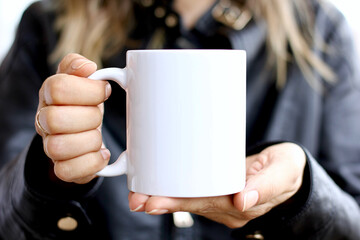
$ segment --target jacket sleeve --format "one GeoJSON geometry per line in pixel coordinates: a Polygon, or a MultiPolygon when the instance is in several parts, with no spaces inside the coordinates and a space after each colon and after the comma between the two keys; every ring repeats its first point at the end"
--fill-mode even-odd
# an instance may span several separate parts
{"type": "Polygon", "coordinates": [[[360,80],[359,55],[357,51],[352,33],[344,17],[334,10],[329,9],[327,13],[319,10],[317,17],[317,26],[329,48],[329,52],[322,53],[322,59],[336,72],[337,80],[334,84],[329,84],[323,94],[322,115],[319,144],[319,151],[313,155],[307,152],[309,169],[310,192],[304,205],[294,217],[288,219],[285,225],[298,237],[295,239],[360,239],[360,135],[360,80]]]}
{"type": "Polygon", "coordinates": [[[34,120],[38,102],[38,92],[44,79],[53,73],[47,62],[47,57],[53,46],[55,34],[53,33],[51,16],[45,14],[43,3],[38,2],[29,7],[25,12],[20,23],[15,41],[10,51],[2,63],[0,70],[0,239],[12,240],[31,239],[79,239],[91,236],[92,232],[89,214],[86,210],[87,206],[92,204],[90,200],[101,181],[101,178],[85,185],[68,184],[50,180],[52,170],[51,161],[44,155],[41,136],[35,135],[34,120]],[[76,228],[72,231],[65,231],[57,226],[61,218],[69,221],[69,217],[76,220],[76,228]]]}
{"type": "Polygon", "coordinates": [[[348,24],[338,12],[327,9],[334,14],[329,17],[329,12],[319,11],[316,18],[318,32],[321,36],[321,41],[325,41],[329,48],[329,52],[318,52],[319,56],[333,69],[338,78],[336,83],[326,85],[326,89],[322,97],[321,122],[319,152],[312,154],[304,147],[307,157],[307,163],[304,175],[303,185],[299,192],[293,197],[291,205],[286,206],[279,206],[260,218],[250,222],[244,229],[237,229],[232,234],[239,239],[252,235],[261,234],[267,239],[346,239],[353,240],[360,239],[360,123],[360,76],[359,59],[348,24]]]}

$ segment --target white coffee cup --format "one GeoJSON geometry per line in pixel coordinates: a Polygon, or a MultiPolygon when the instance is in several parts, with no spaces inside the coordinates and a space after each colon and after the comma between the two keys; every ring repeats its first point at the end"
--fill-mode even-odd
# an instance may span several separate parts
{"type": "Polygon", "coordinates": [[[127,150],[123,152],[115,163],[107,166],[97,174],[100,176],[115,176],[127,173],[128,186],[129,190],[145,194],[174,197],[200,197],[226,195],[240,192],[245,186],[245,130],[246,108],[246,52],[241,50],[132,50],[127,52],[127,65],[124,69],[116,68],[100,69],[88,78],[99,80],[115,80],[127,93],[127,150]]]}

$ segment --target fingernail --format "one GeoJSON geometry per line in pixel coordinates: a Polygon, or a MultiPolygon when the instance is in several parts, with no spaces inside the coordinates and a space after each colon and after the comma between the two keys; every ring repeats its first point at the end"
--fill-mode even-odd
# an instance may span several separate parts
{"type": "Polygon", "coordinates": [[[47,137],[45,137],[43,141],[44,147],[44,151],[47,156],[49,156],[47,148],[49,138],[47,137]]]}
{"type": "Polygon", "coordinates": [[[134,209],[130,209],[131,212],[136,212],[144,206],[144,204],[142,204],[140,205],[134,209]]]}
{"type": "Polygon", "coordinates": [[[166,209],[154,209],[149,212],[145,212],[146,214],[155,215],[159,215],[167,213],[169,211],[166,209]]]}
{"type": "Polygon", "coordinates": [[[88,64],[93,64],[93,62],[88,60],[89,59],[80,58],[75,60],[74,60],[71,66],[72,69],[75,70],[81,69],[82,67],[88,64]]]}
{"type": "Polygon", "coordinates": [[[104,160],[108,160],[109,159],[111,155],[110,151],[106,148],[102,148],[101,147],[100,152],[104,160]]]}
{"type": "Polygon", "coordinates": [[[256,205],[257,202],[259,198],[259,195],[257,191],[255,190],[251,191],[249,191],[249,192],[245,194],[244,199],[244,205],[242,211],[243,212],[244,212],[249,209],[256,205]]]}
{"type": "Polygon", "coordinates": [[[110,97],[111,91],[112,90],[111,87],[110,83],[107,83],[105,87],[105,100],[106,100],[110,97]]]}

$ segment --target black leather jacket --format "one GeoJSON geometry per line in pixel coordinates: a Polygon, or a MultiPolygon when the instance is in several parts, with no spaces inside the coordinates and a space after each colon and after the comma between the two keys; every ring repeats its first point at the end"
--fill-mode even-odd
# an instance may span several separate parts
{"type": "MultiPolygon", "coordinates": [[[[331,19],[323,9],[317,8],[315,17],[317,33],[334,51],[328,54],[314,50],[340,77],[335,85],[325,85],[326,91],[321,94],[310,87],[296,64],[289,64],[287,84],[280,92],[273,87],[273,74],[260,74],[266,63],[265,40],[266,24],[251,22],[241,31],[227,29],[224,43],[236,49],[246,49],[248,57],[247,108],[247,147],[250,155],[277,141],[293,141],[302,145],[307,154],[307,164],[302,188],[294,197],[293,204],[286,208],[279,206],[263,216],[250,222],[242,229],[231,229],[202,217],[193,215],[194,225],[190,228],[178,228],[174,226],[171,215],[155,216],[129,212],[125,177],[99,178],[85,185],[60,183],[49,180],[51,165],[43,151],[41,138],[34,133],[34,118],[38,102],[37,95],[43,81],[55,72],[56,66],[48,64],[48,58],[57,41],[57,34],[53,31],[54,13],[45,8],[46,3],[35,3],[25,12],[19,27],[15,42],[0,69],[0,239],[10,240],[31,239],[243,239],[257,233],[268,239],[360,239],[360,78],[358,63],[349,29],[343,17],[336,10],[329,10],[334,13],[331,19]],[[58,220],[68,216],[76,220],[78,224],[74,231],[65,231],[58,228],[58,220]]],[[[125,147],[125,93],[113,84],[113,94],[106,103],[103,136],[113,156],[117,156],[125,147]]],[[[216,29],[222,26],[211,18],[211,14],[207,13],[200,19],[193,32],[179,31],[177,38],[183,38],[195,47],[210,46],[204,39],[212,39],[213,47],[217,46],[219,38],[213,38],[216,29]]],[[[105,67],[113,66],[125,67],[124,49],[103,63],[105,67]]],[[[145,39],[144,33],[137,33],[133,36],[145,39]]]]}

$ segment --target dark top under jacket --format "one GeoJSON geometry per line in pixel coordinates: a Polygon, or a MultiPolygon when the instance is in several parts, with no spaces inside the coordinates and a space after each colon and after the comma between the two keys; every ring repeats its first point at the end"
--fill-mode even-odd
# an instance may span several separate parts
{"type": "MultiPolygon", "coordinates": [[[[35,134],[34,119],[38,102],[38,92],[44,80],[56,72],[56,66],[48,63],[48,58],[57,42],[58,35],[53,29],[55,16],[45,1],[32,4],[23,15],[14,44],[1,65],[0,74],[0,239],[10,240],[35,239],[197,239],[244,239],[256,233],[267,239],[360,239],[360,81],[359,60],[356,55],[349,27],[342,16],[332,8],[325,10],[317,6],[315,16],[317,38],[329,45],[332,51],[325,54],[314,47],[314,52],[338,74],[338,81],[334,84],[323,83],[324,89],[322,93],[313,89],[308,83],[296,64],[289,63],[287,83],[279,92],[274,86],[275,73],[269,71],[265,74],[267,56],[265,43],[266,23],[252,21],[241,31],[233,30],[215,21],[209,11],[201,17],[193,30],[187,31],[177,25],[171,29],[163,25],[166,35],[165,48],[224,48],[243,49],[247,51],[247,148],[250,155],[278,141],[291,141],[300,144],[308,154],[302,189],[294,196],[292,204],[287,208],[280,206],[261,217],[250,222],[243,228],[233,229],[193,214],[194,224],[191,228],[178,228],[173,224],[172,215],[152,216],[141,213],[130,213],[128,205],[128,192],[125,176],[109,178],[99,178],[85,185],[79,185],[67,183],[60,184],[49,180],[50,163],[43,151],[42,138],[35,134]],[[63,231],[57,227],[58,220],[67,216],[77,219],[78,225],[74,231],[63,231]]],[[[114,159],[126,148],[125,123],[125,92],[115,84],[110,99],[106,102],[103,129],[104,140],[114,159]]],[[[140,41],[139,48],[146,48],[155,28],[146,10],[137,7],[137,26],[132,34],[132,39],[140,41]]],[[[103,63],[104,67],[125,67],[125,50],[132,48],[128,46],[103,63]]],[[[318,81],[324,82],[317,74],[318,81]]]]}

